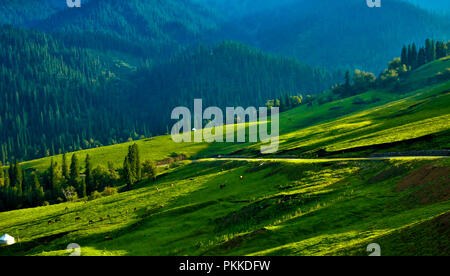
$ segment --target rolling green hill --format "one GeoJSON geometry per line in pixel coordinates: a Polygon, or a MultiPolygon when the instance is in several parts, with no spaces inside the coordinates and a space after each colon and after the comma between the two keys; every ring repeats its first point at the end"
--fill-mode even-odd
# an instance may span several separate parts
{"type": "MultiPolygon", "coordinates": [[[[391,90],[374,90],[355,96],[326,103],[315,102],[311,105],[304,105],[281,114],[280,154],[292,155],[317,159],[277,159],[276,155],[259,160],[258,145],[240,144],[175,144],[166,136],[136,142],[141,148],[141,159],[163,160],[175,152],[193,158],[229,155],[254,157],[235,160],[186,160],[160,167],[160,175],[155,182],[141,181],[130,191],[86,202],[82,201],[0,213],[0,231],[19,238],[21,242],[12,246],[0,248],[0,255],[67,255],[66,247],[70,243],[80,243],[82,255],[367,255],[366,246],[373,242],[379,242],[383,255],[449,255],[448,217],[450,212],[449,176],[450,160],[444,157],[404,157],[372,159],[344,159],[348,156],[366,157],[375,153],[387,155],[391,152],[449,149],[449,126],[450,79],[446,77],[450,59],[444,58],[419,68],[410,74],[398,87],[405,93],[396,93],[391,90]],[[317,160],[318,156],[331,156],[317,160]]],[[[96,164],[112,161],[117,165],[121,163],[127,151],[128,143],[79,152],[82,159],[88,152],[96,164]]],[[[49,166],[50,158],[23,163],[23,168],[43,170],[49,166]]]]}

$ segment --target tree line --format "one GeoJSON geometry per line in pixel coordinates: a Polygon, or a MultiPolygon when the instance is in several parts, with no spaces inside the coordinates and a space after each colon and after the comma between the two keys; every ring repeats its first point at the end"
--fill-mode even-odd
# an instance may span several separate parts
{"type": "Polygon", "coordinates": [[[78,154],[74,153],[69,161],[66,154],[62,154],[61,165],[52,157],[50,165],[45,172],[31,171],[27,171],[23,169],[20,163],[14,162],[8,167],[4,168],[0,161],[0,211],[12,210],[16,209],[46,205],[70,201],[93,199],[117,193],[118,188],[125,190],[131,190],[134,183],[144,180],[155,181],[157,173],[157,166],[152,160],[146,160],[141,164],[138,144],[133,144],[129,148],[122,168],[116,169],[112,162],[108,162],[107,166],[99,165],[94,168],[91,157],[88,153],[83,161],[79,159],[78,154]]]}
{"type": "Polygon", "coordinates": [[[401,79],[407,76],[409,72],[410,72],[425,64],[450,55],[450,42],[434,41],[430,39],[427,39],[423,47],[418,48],[415,43],[408,45],[404,45],[402,48],[400,57],[395,58],[388,63],[388,67],[377,77],[372,73],[359,70],[355,70],[353,76],[348,70],[345,75],[345,82],[340,84],[334,85],[332,88],[333,93],[342,97],[349,97],[368,91],[369,89],[393,87],[397,89],[401,79]]]}

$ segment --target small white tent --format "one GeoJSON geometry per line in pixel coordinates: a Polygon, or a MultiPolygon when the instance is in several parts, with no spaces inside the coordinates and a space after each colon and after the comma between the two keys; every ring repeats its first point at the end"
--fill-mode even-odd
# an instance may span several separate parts
{"type": "Polygon", "coordinates": [[[0,236],[0,245],[11,245],[15,243],[15,239],[9,235],[8,234],[4,234],[1,238],[0,236]]]}

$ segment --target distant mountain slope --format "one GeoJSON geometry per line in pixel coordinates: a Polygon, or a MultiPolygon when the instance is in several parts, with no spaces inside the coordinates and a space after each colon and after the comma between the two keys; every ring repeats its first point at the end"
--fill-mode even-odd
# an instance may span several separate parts
{"type": "Polygon", "coordinates": [[[85,46],[91,46],[96,43],[112,44],[118,41],[125,41],[139,45],[143,48],[146,54],[156,58],[166,57],[186,44],[197,42],[200,34],[217,28],[217,20],[210,10],[189,0],[129,0],[125,1],[119,0],[91,0],[78,9],[67,9],[55,14],[40,22],[36,27],[51,32],[61,32],[67,35],[74,35],[78,37],[90,36],[90,40],[85,39],[85,46]]]}
{"type": "MultiPolygon", "coordinates": [[[[28,0],[20,0],[21,5],[7,2],[0,4],[0,12],[4,23],[24,24],[50,32],[58,32],[74,45],[102,50],[116,50],[139,56],[145,56],[160,61],[170,57],[186,46],[204,42],[213,44],[225,40],[241,41],[264,50],[295,57],[309,64],[331,67],[356,67],[366,70],[378,72],[384,67],[384,62],[394,57],[402,44],[432,38],[439,40],[446,40],[450,38],[450,20],[448,16],[432,14],[425,10],[400,0],[383,1],[382,8],[372,9],[368,8],[365,0],[323,0],[319,1],[301,0],[265,0],[261,1],[239,0],[105,0],[96,0],[84,1],[81,9],[68,9],[64,7],[66,1],[56,0],[40,2],[28,0]]],[[[438,7],[441,2],[432,1],[428,4],[420,4],[421,7],[438,7]]]]}
{"type": "Polygon", "coordinates": [[[45,19],[51,15],[56,13],[68,7],[65,0],[14,0],[12,1],[0,1],[0,24],[27,25],[32,22],[45,19]]]}
{"type": "Polygon", "coordinates": [[[408,2],[428,10],[439,13],[446,13],[450,12],[450,2],[447,0],[404,0],[402,1],[408,2]]]}
{"type": "Polygon", "coordinates": [[[431,14],[410,4],[394,0],[383,2],[382,8],[371,9],[367,7],[365,1],[355,0],[344,0],[340,1],[328,0],[317,1],[299,0],[269,10],[243,16],[241,20],[234,19],[222,30],[218,37],[226,36],[232,39],[242,41],[270,51],[297,57],[310,64],[322,65],[330,67],[339,66],[347,66],[358,67],[366,70],[378,72],[384,67],[384,62],[394,57],[403,43],[413,41],[422,41],[428,37],[443,40],[450,39],[450,19],[431,14]]]}

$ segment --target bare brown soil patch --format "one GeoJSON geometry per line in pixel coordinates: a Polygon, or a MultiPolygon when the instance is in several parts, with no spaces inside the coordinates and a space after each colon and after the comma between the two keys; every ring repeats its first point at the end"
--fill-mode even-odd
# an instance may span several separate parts
{"type": "Polygon", "coordinates": [[[182,154],[168,158],[161,160],[157,162],[156,163],[157,166],[168,165],[169,165],[176,162],[182,161],[187,159],[186,155],[182,154]]]}
{"type": "Polygon", "coordinates": [[[428,164],[414,171],[410,174],[401,179],[398,183],[397,191],[399,192],[411,189],[415,190],[412,194],[408,196],[408,200],[413,200],[423,204],[427,204],[450,200],[450,166],[443,166],[439,167],[428,164]]]}

